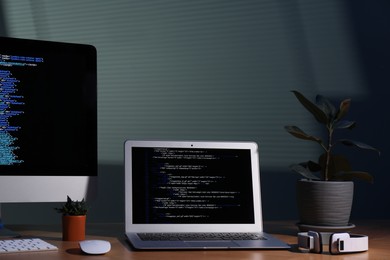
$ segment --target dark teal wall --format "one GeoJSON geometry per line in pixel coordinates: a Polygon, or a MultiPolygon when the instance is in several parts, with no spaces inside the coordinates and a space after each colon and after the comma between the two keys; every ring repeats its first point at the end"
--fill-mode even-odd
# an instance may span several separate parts
{"type": "MultiPolygon", "coordinates": [[[[89,220],[95,222],[123,222],[124,204],[122,144],[125,138],[254,140],[260,143],[263,206],[265,219],[296,219],[295,182],[299,177],[288,171],[288,164],[317,157],[317,146],[295,140],[282,130],[285,124],[296,124],[306,129],[317,131],[314,121],[296,101],[289,90],[298,89],[313,97],[318,92],[336,100],[352,96],[352,106],[349,118],[359,124],[348,136],[379,148],[382,152],[380,159],[369,153],[351,152],[351,158],[356,168],[373,172],[375,184],[357,183],[352,218],[390,218],[390,197],[387,190],[390,176],[386,171],[386,163],[389,158],[389,144],[386,137],[389,132],[389,121],[386,108],[389,82],[390,61],[389,4],[385,1],[254,1],[195,1],[190,4],[172,0],[164,2],[122,1],[122,10],[111,9],[110,4],[97,1],[83,2],[78,10],[90,10],[90,13],[74,12],[74,5],[63,2],[61,8],[55,8],[53,2],[39,2],[34,10],[32,24],[28,15],[18,18],[18,12],[6,5],[0,5],[0,11],[10,12],[0,16],[0,35],[63,41],[87,42],[97,45],[99,58],[99,197],[92,205],[89,220]],[[70,25],[71,21],[80,23],[76,34],[70,25]]],[[[35,223],[60,222],[53,210],[54,205],[40,204],[15,204],[3,205],[4,218],[11,223],[35,223]]],[[[20,8],[29,7],[23,4],[20,8]]]]}

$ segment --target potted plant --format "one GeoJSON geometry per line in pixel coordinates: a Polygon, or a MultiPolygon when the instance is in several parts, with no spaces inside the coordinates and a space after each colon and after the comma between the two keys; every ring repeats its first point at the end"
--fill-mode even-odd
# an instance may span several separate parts
{"type": "Polygon", "coordinates": [[[350,109],[351,99],[344,99],[337,108],[326,98],[320,95],[316,96],[316,103],[313,103],[298,91],[292,91],[298,100],[314,117],[319,123],[325,126],[326,132],[325,138],[307,134],[297,126],[285,126],[285,129],[292,135],[297,138],[318,143],[324,152],[319,156],[317,163],[311,160],[289,166],[293,171],[300,174],[305,178],[297,182],[297,201],[300,220],[298,224],[300,227],[310,226],[319,227],[346,228],[351,225],[349,221],[352,206],[354,185],[353,180],[357,179],[372,182],[373,178],[368,172],[358,171],[353,171],[351,165],[346,157],[339,154],[334,154],[334,147],[339,144],[373,151],[380,152],[372,146],[359,142],[347,139],[335,139],[334,132],[341,129],[354,129],[356,122],[343,119],[350,109]]]}
{"type": "Polygon", "coordinates": [[[72,200],[68,195],[67,200],[63,206],[59,208],[54,208],[57,212],[62,214],[62,218],[63,240],[66,241],[80,241],[85,239],[85,232],[86,216],[88,209],[87,205],[84,199],[80,201],[76,201],[72,200]]]}

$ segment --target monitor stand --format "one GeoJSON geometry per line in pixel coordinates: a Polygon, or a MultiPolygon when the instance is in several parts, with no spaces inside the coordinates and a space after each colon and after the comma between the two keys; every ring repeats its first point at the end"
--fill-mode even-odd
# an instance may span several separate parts
{"type": "Polygon", "coordinates": [[[19,235],[18,233],[6,228],[4,225],[4,223],[2,221],[2,211],[1,202],[0,205],[0,240],[2,239],[9,238],[13,238],[20,237],[20,233],[19,235]]]}

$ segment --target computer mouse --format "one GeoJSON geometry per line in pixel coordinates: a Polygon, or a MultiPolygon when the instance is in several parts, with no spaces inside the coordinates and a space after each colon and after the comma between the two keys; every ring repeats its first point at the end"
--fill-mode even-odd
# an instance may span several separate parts
{"type": "Polygon", "coordinates": [[[83,252],[87,254],[104,254],[110,251],[111,249],[111,245],[109,241],[101,240],[84,240],[79,242],[80,247],[83,252]]]}

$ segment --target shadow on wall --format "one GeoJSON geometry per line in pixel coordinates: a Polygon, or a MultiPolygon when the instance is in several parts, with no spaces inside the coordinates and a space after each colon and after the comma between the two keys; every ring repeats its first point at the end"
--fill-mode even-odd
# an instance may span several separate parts
{"type": "Polygon", "coordinates": [[[390,119],[386,114],[388,101],[390,80],[388,76],[390,69],[390,30],[388,25],[390,24],[390,2],[385,0],[371,1],[356,0],[358,1],[345,1],[346,8],[349,12],[350,23],[353,29],[356,45],[356,50],[359,56],[360,65],[364,74],[365,82],[370,92],[369,96],[360,102],[353,100],[350,118],[355,119],[358,124],[351,135],[351,139],[360,140],[377,148],[381,151],[381,155],[379,159],[374,155],[367,153],[357,153],[353,157],[356,169],[368,171],[374,176],[374,184],[358,183],[355,187],[355,199],[353,207],[352,217],[357,216],[360,218],[389,218],[390,214],[390,197],[388,194],[388,184],[390,181],[390,176],[387,172],[390,151],[388,139],[388,134],[390,131],[390,119]]]}
{"type": "Polygon", "coordinates": [[[113,223],[124,222],[124,206],[125,202],[124,187],[124,167],[121,165],[99,165],[98,191],[98,195],[96,200],[92,203],[90,212],[89,217],[90,221],[94,223],[100,222],[109,223],[113,223]]]}
{"type": "MultiPolygon", "coordinates": [[[[124,173],[123,166],[119,165],[99,165],[98,192],[96,199],[87,203],[90,207],[87,218],[88,223],[124,223],[124,173]]],[[[8,203],[6,204],[2,204],[2,213],[4,224],[8,225],[19,224],[61,224],[61,216],[53,208],[58,207],[64,203],[8,203]]]]}

